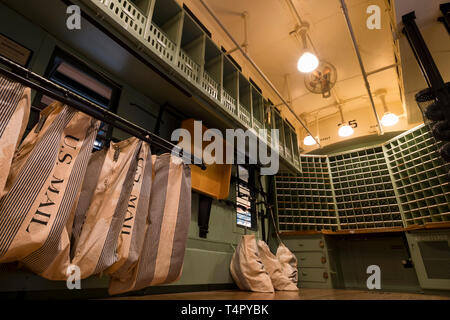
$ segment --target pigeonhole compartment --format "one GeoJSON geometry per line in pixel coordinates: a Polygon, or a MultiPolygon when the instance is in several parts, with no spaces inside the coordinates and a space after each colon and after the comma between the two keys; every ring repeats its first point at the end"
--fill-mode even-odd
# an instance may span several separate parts
{"type": "Polygon", "coordinates": [[[180,31],[180,27],[182,15],[182,10],[176,2],[172,0],[153,0],[152,4],[150,8],[151,18],[147,24],[144,37],[145,38],[145,42],[150,49],[168,63],[173,64],[175,63],[176,52],[180,31]]]}
{"type": "Polygon", "coordinates": [[[237,99],[238,95],[238,71],[235,67],[233,63],[229,60],[227,56],[223,56],[223,80],[222,99],[222,103],[229,112],[238,117],[237,99]]]}
{"type": "Polygon", "coordinates": [[[252,128],[251,109],[251,92],[250,83],[241,73],[239,76],[239,111],[238,109],[239,118],[248,128],[252,128]]]}
{"type": "Polygon", "coordinates": [[[150,0],[91,0],[91,4],[93,4],[99,8],[108,15],[109,18],[116,23],[121,26],[121,30],[127,35],[131,33],[137,38],[141,40],[144,35],[145,27],[147,20],[148,9],[150,4],[150,0]]]}
{"type": "Polygon", "coordinates": [[[264,110],[263,103],[263,99],[261,93],[258,91],[252,86],[251,88],[252,96],[252,108],[253,124],[253,128],[256,132],[258,134],[260,133],[260,129],[264,128],[263,122],[264,124],[264,118],[263,114],[264,110]]]}
{"type": "Polygon", "coordinates": [[[181,48],[180,48],[177,66],[189,80],[196,83],[200,83],[200,73],[204,63],[205,47],[205,35],[202,29],[197,24],[188,14],[184,14],[181,41],[181,48]]]}
{"type": "MultiPolygon", "coordinates": [[[[279,154],[283,156],[284,156],[285,152],[285,147],[284,149],[285,144],[284,127],[284,125],[283,120],[279,111],[275,108],[273,109],[274,125],[274,129],[278,129],[278,133],[279,139],[278,143],[279,145],[279,154]]],[[[275,141],[273,141],[272,146],[274,142],[275,141]]]]}
{"type": "Polygon", "coordinates": [[[219,95],[221,82],[222,72],[222,54],[221,52],[209,37],[206,37],[205,44],[205,63],[204,67],[202,83],[202,87],[209,95],[215,99],[220,100],[220,96],[219,95]]]}

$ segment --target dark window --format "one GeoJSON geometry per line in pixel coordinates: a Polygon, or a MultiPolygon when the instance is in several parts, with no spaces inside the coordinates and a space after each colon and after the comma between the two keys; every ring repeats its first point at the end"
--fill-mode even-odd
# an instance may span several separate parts
{"type": "MultiPolygon", "coordinates": [[[[58,48],[56,48],[49,63],[45,76],[47,78],[63,87],[68,89],[94,103],[113,112],[117,110],[117,105],[121,90],[119,86],[101,74],[94,71],[82,62],[58,48]]],[[[96,140],[94,145],[95,149],[101,149],[106,141],[111,138],[112,129],[109,125],[102,123],[96,140]]],[[[41,110],[55,100],[45,95],[38,94],[35,99],[34,106],[41,110]]]]}

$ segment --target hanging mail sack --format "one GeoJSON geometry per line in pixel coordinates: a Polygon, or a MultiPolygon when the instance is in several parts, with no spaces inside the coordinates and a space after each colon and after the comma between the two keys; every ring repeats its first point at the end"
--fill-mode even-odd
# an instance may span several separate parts
{"type": "Polygon", "coordinates": [[[243,235],[235,251],[232,258],[230,268],[231,274],[235,282],[241,290],[245,290],[259,292],[266,292],[270,293],[275,291],[269,275],[262,262],[258,252],[255,236],[253,235],[243,235]]]}
{"type": "Polygon", "coordinates": [[[118,279],[124,279],[130,276],[132,268],[136,265],[142,250],[144,240],[147,227],[148,216],[150,207],[150,198],[152,182],[152,157],[149,144],[143,142],[139,154],[135,173],[134,177],[132,190],[128,200],[125,218],[119,236],[116,254],[118,260],[104,272],[118,279]]]}
{"type": "MultiPolygon", "coordinates": [[[[123,226],[138,161],[138,156],[143,142],[133,137],[118,143],[112,143],[103,162],[102,169],[89,205],[87,209],[74,255],[72,263],[80,268],[81,278],[83,279],[102,272],[117,261],[116,250],[119,236],[123,226]]],[[[83,205],[84,199],[80,199],[77,205],[83,205]]]]}
{"type": "Polygon", "coordinates": [[[275,255],[273,255],[268,246],[263,240],[259,240],[257,244],[258,245],[259,255],[264,265],[265,270],[269,273],[274,289],[280,291],[298,291],[297,286],[283,273],[281,264],[275,255]]]}
{"type": "Polygon", "coordinates": [[[14,168],[13,173],[9,175],[6,188],[7,192],[0,200],[0,262],[21,261],[34,272],[42,275],[51,266],[61,250],[68,245],[68,236],[65,227],[80,187],[97,132],[99,122],[86,115],[67,106],[49,109],[54,115],[46,117],[45,124],[39,123],[32,131],[30,138],[25,139],[13,164],[14,168]]]}
{"type": "Polygon", "coordinates": [[[276,256],[281,265],[282,269],[282,273],[291,280],[291,282],[295,284],[297,287],[298,279],[297,259],[296,257],[284,244],[280,244],[277,250],[276,256]]]}
{"type": "Polygon", "coordinates": [[[25,87],[20,84],[0,76],[0,196],[2,195],[6,182],[12,161],[13,156],[25,130],[28,121],[30,110],[30,89],[25,87]]]}
{"type": "Polygon", "coordinates": [[[109,294],[117,294],[129,291],[138,290],[149,286],[173,282],[179,279],[181,275],[191,214],[191,172],[189,166],[183,163],[180,158],[168,154],[164,154],[154,158],[154,176],[151,190],[149,218],[143,247],[137,264],[133,269],[131,275],[126,279],[111,278],[109,290],[109,294]]]}

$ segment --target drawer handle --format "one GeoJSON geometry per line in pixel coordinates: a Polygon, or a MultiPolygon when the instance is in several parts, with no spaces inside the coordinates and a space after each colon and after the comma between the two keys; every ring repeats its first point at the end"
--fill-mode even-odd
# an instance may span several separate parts
{"type": "Polygon", "coordinates": [[[319,245],[320,248],[324,248],[324,244],[323,240],[320,240],[319,245]]]}
{"type": "Polygon", "coordinates": [[[307,276],[307,273],[303,272],[302,273],[303,276],[307,276]]]}
{"type": "Polygon", "coordinates": [[[325,272],[324,271],[323,276],[324,279],[328,279],[328,274],[329,273],[325,272]]]}
{"type": "Polygon", "coordinates": [[[321,260],[322,264],[325,264],[326,262],[326,257],[322,257],[321,260]]]}
{"type": "Polygon", "coordinates": [[[302,243],[297,244],[301,247],[304,246],[302,243]]]}
{"type": "Polygon", "coordinates": [[[307,259],[305,257],[301,257],[300,260],[303,261],[307,259]]]}

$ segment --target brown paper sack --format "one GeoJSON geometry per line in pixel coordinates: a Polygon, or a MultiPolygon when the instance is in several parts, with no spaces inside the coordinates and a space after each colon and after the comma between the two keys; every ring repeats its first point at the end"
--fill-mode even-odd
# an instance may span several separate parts
{"type": "Polygon", "coordinates": [[[30,110],[30,89],[25,87],[20,84],[0,76],[0,197],[3,193],[3,190],[5,186],[12,161],[15,152],[18,146],[26,128],[28,122],[30,110]]]}
{"type": "Polygon", "coordinates": [[[117,257],[117,261],[104,272],[118,279],[125,279],[131,275],[131,270],[136,264],[141,253],[146,231],[149,211],[152,180],[152,156],[150,151],[150,147],[147,143],[143,142],[142,147],[139,153],[138,160],[133,182],[133,187],[129,198],[124,221],[119,237],[116,253],[117,257]]]}
{"type": "Polygon", "coordinates": [[[270,277],[262,262],[258,252],[255,235],[243,235],[232,257],[230,268],[231,274],[235,282],[241,290],[260,292],[272,293],[275,291],[270,277]]]}
{"type": "Polygon", "coordinates": [[[277,250],[276,256],[279,261],[281,265],[283,274],[285,274],[297,287],[298,279],[297,259],[296,257],[284,244],[280,244],[277,250]]]}
{"type": "MultiPolygon", "coordinates": [[[[69,237],[66,226],[72,208],[76,202],[76,198],[79,191],[96,135],[99,122],[86,115],[62,104],[54,104],[44,111],[45,123],[39,122],[22,144],[16,157],[5,188],[7,192],[0,200],[0,262],[21,261],[34,272],[50,279],[54,272],[53,268],[58,265],[56,269],[60,270],[60,255],[69,249],[69,237]]],[[[68,263],[68,255],[64,263],[68,263]]]]}
{"type": "Polygon", "coordinates": [[[173,282],[179,279],[181,275],[185,252],[188,232],[191,215],[191,172],[189,166],[183,163],[181,159],[170,154],[154,157],[154,175],[150,199],[149,225],[146,231],[143,248],[138,262],[132,271],[131,276],[126,279],[111,278],[109,290],[109,294],[117,294],[129,291],[138,290],[149,286],[173,282]]]}
{"type": "Polygon", "coordinates": [[[88,207],[84,202],[88,199],[80,198],[78,204],[87,208],[86,213],[77,213],[77,220],[84,220],[78,241],[75,248],[72,264],[79,267],[82,280],[92,275],[101,273],[117,261],[116,250],[120,233],[122,229],[133,184],[133,180],[138,162],[138,156],[143,142],[133,137],[117,143],[111,143],[110,147],[105,156],[96,186],[88,207]],[[84,215],[84,219],[78,217],[84,215]]]}
{"type": "Polygon", "coordinates": [[[298,287],[282,272],[282,268],[281,264],[276,256],[272,254],[267,244],[263,241],[259,240],[257,244],[258,245],[259,255],[262,261],[267,272],[269,273],[274,289],[280,291],[298,291],[298,287]]]}

